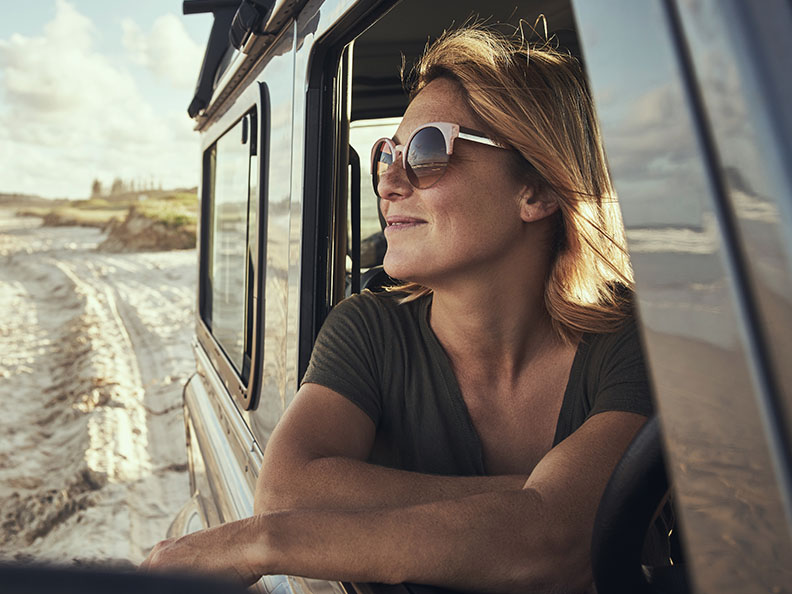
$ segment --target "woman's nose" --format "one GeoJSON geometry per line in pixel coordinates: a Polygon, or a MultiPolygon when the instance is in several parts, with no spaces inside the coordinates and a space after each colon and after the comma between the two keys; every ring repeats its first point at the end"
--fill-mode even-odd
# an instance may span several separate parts
{"type": "Polygon", "coordinates": [[[410,195],[413,189],[408,179],[404,169],[401,154],[397,153],[392,163],[383,174],[379,176],[377,188],[377,193],[382,199],[389,200],[397,200],[402,199],[410,195]]]}

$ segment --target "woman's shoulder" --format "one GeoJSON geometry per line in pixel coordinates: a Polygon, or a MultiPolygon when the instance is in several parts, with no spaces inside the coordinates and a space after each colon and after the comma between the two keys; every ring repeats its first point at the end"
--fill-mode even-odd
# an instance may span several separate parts
{"type": "Polygon", "coordinates": [[[583,351],[581,359],[581,366],[589,377],[600,377],[613,374],[619,375],[623,374],[634,375],[634,373],[626,371],[631,369],[638,375],[645,375],[645,359],[640,330],[640,325],[633,312],[622,320],[620,325],[614,331],[590,334],[584,336],[580,347],[583,351]]]}
{"type": "Polygon", "coordinates": [[[639,324],[634,312],[630,311],[621,319],[613,330],[596,333],[588,333],[584,335],[582,341],[587,344],[590,351],[595,352],[604,351],[606,352],[618,347],[640,348],[640,343],[639,324]]]}

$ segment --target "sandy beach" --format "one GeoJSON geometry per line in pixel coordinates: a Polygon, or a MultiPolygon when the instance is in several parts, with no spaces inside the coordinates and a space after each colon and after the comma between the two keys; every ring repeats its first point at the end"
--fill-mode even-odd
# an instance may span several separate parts
{"type": "Polygon", "coordinates": [[[98,563],[124,567],[139,563],[153,544],[164,537],[168,525],[189,494],[181,401],[183,385],[194,369],[191,347],[197,266],[195,250],[109,254],[95,250],[105,235],[98,229],[75,227],[40,227],[41,219],[15,217],[12,210],[0,210],[0,398],[0,559],[49,561],[81,565],[98,563]]]}

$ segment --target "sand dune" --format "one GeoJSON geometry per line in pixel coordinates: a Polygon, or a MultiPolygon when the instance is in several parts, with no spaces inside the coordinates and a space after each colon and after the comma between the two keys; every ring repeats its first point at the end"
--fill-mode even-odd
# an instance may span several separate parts
{"type": "Polygon", "coordinates": [[[98,252],[95,247],[104,237],[100,230],[69,227],[39,228],[35,219],[16,219],[10,211],[0,211],[0,450],[0,559],[32,559],[81,564],[98,562],[125,565],[139,562],[154,543],[163,538],[168,524],[189,494],[181,403],[181,388],[194,367],[191,350],[196,265],[195,250],[112,254],[98,252]]]}

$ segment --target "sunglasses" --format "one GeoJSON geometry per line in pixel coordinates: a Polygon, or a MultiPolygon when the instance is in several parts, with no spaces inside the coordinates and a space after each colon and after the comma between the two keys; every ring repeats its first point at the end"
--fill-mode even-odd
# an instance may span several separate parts
{"type": "Polygon", "coordinates": [[[414,188],[425,189],[430,187],[442,178],[447,169],[453,151],[454,141],[458,138],[508,150],[512,150],[475,131],[465,128],[453,123],[442,122],[426,123],[414,130],[404,145],[397,145],[389,138],[381,138],[373,144],[371,156],[371,168],[374,190],[378,197],[378,182],[394,162],[397,153],[402,152],[402,165],[409,181],[414,188]]]}

